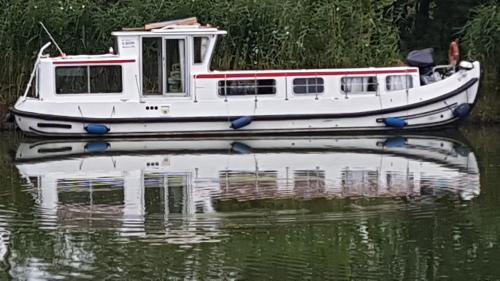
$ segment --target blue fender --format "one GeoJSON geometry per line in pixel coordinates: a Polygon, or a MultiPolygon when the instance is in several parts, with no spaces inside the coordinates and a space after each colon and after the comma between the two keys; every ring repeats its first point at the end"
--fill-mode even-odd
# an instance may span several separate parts
{"type": "Polygon", "coordinates": [[[102,135],[107,133],[111,130],[106,125],[98,124],[90,124],[85,127],[85,130],[90,134],[102,135]]]}
{"type": "Polygon", "coordinates": [[[464,103],[462,104],[461,104],[454,109],[453,112],[454,117],[458,117],[460,119],[466,118],[469,114],[471,111],[471,107],[469,104],[465,103],[464,103]]]}
{"type": "Polygon", "coordinates": [[[236,119],[231,122],[231,126],[229,126],[233,129],[239,129],[244,127],[248,125],[252,122],[252,117],[250,116],[244,116],[236,119]]]}
{"type": "Polygon", "coordinates": [[[384,118],[383,121],[386,126],[397,128],[402,128],[408,125],[407,121],[403,119],[395,117],[391,117],[387,118],[384,118]]]}

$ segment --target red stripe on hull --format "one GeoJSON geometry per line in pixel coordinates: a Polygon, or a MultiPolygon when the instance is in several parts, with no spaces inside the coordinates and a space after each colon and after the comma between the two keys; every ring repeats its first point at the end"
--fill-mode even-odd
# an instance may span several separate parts
{"type": "Polygon", "coordinates": [[[132,59],[130,60],[98,60],[100,61],[95,60],[77,61],[54,61],[53,64],[58,65],[69,65],[86,64],[84,65],[93,64],[116,64],[129,63],[133,63],[136,61],[132,59]]]}
{"type": "Polygon", "coordinates": [[[224,74],[220,73],[214,74],[201,74],[196,76],[196,78],[203,79],[214,79],[237,78],[255,78],[278,77],[304,77],[327,76],[335,76],[358,75],[368,75],[391,74],[399,74],[412,73],[416,73],[419,71],[416,69],[410,69],[406,70],[377,70],[355,71],[327,71],[305,72],[284,72],[262,73],[232,73],[224,74]]]}

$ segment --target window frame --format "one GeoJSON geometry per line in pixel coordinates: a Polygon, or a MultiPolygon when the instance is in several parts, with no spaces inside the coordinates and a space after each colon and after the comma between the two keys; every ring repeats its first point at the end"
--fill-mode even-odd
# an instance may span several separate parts
{"type": "Polygon", "coordinates": [[[210,47],[211,39],[209,36],[203,35],[194,35],[196,36],[192,36],[192,60],[194,65],[201,65],[205,64],[206,60],[208,56],[206,55],[209,53],[210,47]],[[202,57],[200,52],[200,56],[201,60],[200,62],[196,62],[196,56],[195,39],[198,38],[201,40],[200,45],[200,51],[202,51],[203,47],[203,39],[206,39],[207,41],[205,53],[203,57],[202,57]]]}
{"type": "Polygon", "coordinates": [[[189,81],[190,61],[187,36],[162,36],[162,83],[163,87],[162,91],[162,95],[151,95],[151,97],[182,98],[190,98],[190,86],[189,81]],[[172,72],[172,70],[168,70],[168,65],[170,62],[167,57],[167,40],[177,40],[178,42],[182,41],[183,48],[178,47],[179,53],[180,64],[181,62],[185,65],[182,66],[180,75],[181,79],[182,91],[178,92],[173,92],[169,91],[168,76],[169,72],[172,72]]]}
{"type": "Polygon", "coordinates": [[[318,95],[322,95],[325,94],[325,79],[322,77],[316,76],[314,77],[297,77],[292,80],[292,91],[293,95],[300,96],[318,95]],[[309,86],[315,86],[317,90],[320,87],[322,87],[322,91],[314,92],[308,92],[309,86]],[[295,87],[306,87],[306,92],[302,93],[298,93],[295,91],[295,87]],[[321,81],[321,83],[319,83],[309,84],[307,81],[310,79],[315,79],[321,81]],[[305,79],[306,83],[304,84],[297,85],[295,84],[296,80],[300,80],[298,79],[305,79]]]}
{"type": "MultiPolygon", "coordinates": [[[[277,89],[277,83],[276,79],[272,78],[260,79],[251,78],[253,79],[226,79],[218,80],[217,83],[217,93],[218,97],[222,98],[231,97],[231,98],[236,97],[240,98],[251,97],[259,96],[260,97],[271,97],[276,96],[278,92],[277,89]],[[257,86],[257,88],[264,87],[272,87],[274,88],[274,92],[270,94],[261,94],[257,93],[241,95],[231,95],[224,91],[224,94],[221,94],[221,89],[227,90],[227,82],[230,81],[258,81],[261,80],[268,80],[273,81],[273,85],[257,86]],[[224,82],[224,86],[220,86],[220,82],[224,82]]],[[[241,89],[246,87],[241,85],[241,89]]],[[[231,88],[235,88],[234,86],[231,88]]],[[[247,87],[251,87],[249,86],[245,86],[247,87]]]]}
{"type": "Polygon", "coordinates": [[[161,93],[153,94],[144,94],[144,88],[142,84],[141,87],[140,96],[145,99],[157,99],[161,98],[180,99],[191,99],[194,92],[191,88],[192,86],[190,76],[192,68],[192,64],[190,40],[188,35],[179,35],[175,34],[171,35],[153,34],[149,34],[145,35],[141,35],[140,40],[139,57],[138,61],[140,65],[139,70],[140,78],[143,84],[144,76],[143,42],[145,38],[154,38],[161,39],[161,54],[162,58],[161,69],[161,93]],[[165,41],[171,39],[184,40],[184,47],[182,51],[184,54],[184,71],[183,75],[184,83],[184,89],[183,93],[177,93],[167,92],[166,69],[166,52],[165,47],[166,43],[165,41]]]}
{"type": "Polygon", "coordinates": [[[385,79],[385,90],[388,92],[401,91],[414,88],[414,82],[413,75],[407,74],[395,74],[391,75],[387,75],[385,79]],[[405,77],[411,81],[410,86],[411,87],[401,89],[393,90],[389,89],[389,86],[388,79],[392,77],[405,77]]]}
{"type": "Polygon", "coordinates": [[[139,61],[138,59],[140,65],[139,69],[139,73],[141,84],[140,95],[145,98],[150,98],[165,97],[164,82],[164,74],[165,70],[164,63],[165,65],[164,58],[164,46],[165,36],[157,35],[152,36],[141,36],[140,38],[139,61]],[[144,88],[144,39],[155,39],[159,41],[159,53],[161,57],[161,65],[160,72],[158,75],[160,78],[158,85],[159,87],[158,92],[154,93],[145,93],[144,88]]]}
{"type": "Polygon", "coordinates": [[[53,79],[54,87],[54,92],[56,96],[82,96],[86,95],[91,96],[100,96],[119,95],[123,95],[124,91],[124,82],[123,84],[124,79],[123,66],[122,64],[77,64],[69,66],[67,65],[55,66],[54,69],[54,81],[53,79]],[[121,75],[121,92],[111,92],[107,93],[99,92],[93,93],[91,92],[90,71],[90,67],[94,66],[101,67],[111,66],[109,67],[119,67],[121,75]],[[73,93],[57,93],[57,69],[66,68],[75,68],[77,67],[85,67],[87,75],[87,92],[73,93]]]}
{"type": "Polygon", "coordinates": [[[380,90],[380,84],[378,80],[378,76],[371,75],[371,76],[364,75],[362,76],[342,76],[340,79],[340,90],[342,94],[347,95],[363,95],[378,94],[380,90]],[[347,93],[344,89],[344,79],[354,79],[357,78],[373,78],[375,79],[375,83],[367,84],[370,85],[375,85],[376,87],[374,91],[359,91],[353,92],[352,90],[348,92],[347,93]]]}

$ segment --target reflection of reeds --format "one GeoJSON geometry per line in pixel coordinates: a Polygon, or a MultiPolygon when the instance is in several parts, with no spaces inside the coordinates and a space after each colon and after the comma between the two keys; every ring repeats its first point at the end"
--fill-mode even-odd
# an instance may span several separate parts
{"type": "Polygon", "coordinates": [[[213,24],[229,31],[229,35],[222,42],[214,59],[214,67],[221,69],[244,68],[275,68],[363,66],[383,65],[398,57],[399,33],[391,17],[385,14],[391,1],[307,0],[289,0],[278,2],[271,0],[252,1],[240,0],[231,1],[227,0],[205,1],[201,0],[185,1],[172,0],[159,2],[150,0],[140,1],[136,0],[108,2],[75,0],[57,1],[53,0],[43,1],[36,0],[28,3],[24,1],[11,1],[0,8],[0,66],[0,93],[0,103],[11,103],[22,91],[28,78],[37,50],[48,38],[39,26],[37,21],[43,21],[66,53],[101,53],[113,45],[110,32],[124,27],[141,26],[148,22],[191,16],[198,16],[202,22],[213,24]]]}

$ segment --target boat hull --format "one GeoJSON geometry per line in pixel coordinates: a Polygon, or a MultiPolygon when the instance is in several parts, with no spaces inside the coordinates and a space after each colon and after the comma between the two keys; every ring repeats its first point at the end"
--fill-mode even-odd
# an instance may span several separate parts
{"type": "Polygon", "coordinates": [[[259,106],[268,111],[252,114],[245,111],[234,111],[224,115],[217,115],[218,110],[200,115],[185,115],[195,111],[196,105],[178,105],[182,114],[163,116],[139,115],[144,105],[139,102],[123,104],[88,103],[84,106],[80,104],[53,104],[54,112],[64,112],[67,108],[77,108],[80,116],[51,114],[47,113],[51,108],[47,107],[42,110],[37,110],[36,102],[26,101],[26,109],[21,101],[11,110],[20,129],[28,134],[42,136],[88,137],[157,136],[265,134],[300,133],[345,132],[385,131],[426,129],[453,125],[457,122],[466,118],[478,100],[479,70],[473,73],[467,72],[459,73],[433,85],[420,87],[411,92],[388,95],[375,96],[370,99],[381,103],[371,105],[368,109],[347,111],[342,105],[353,101],[338,101],[326,98],[318,102],[317,110],[313,109],[303,110],[307,103],[301,108],[300,101],[294,100],[296,112],[279,111],[275,110],[292,101],[260,101],[259,106]],[[92,114],[85,116],[81,108],[100,108],[102,112],[106,111],[111,112],[110,117],[96,116],[92,114]],[[139,112],[134,116],[127,115],[113,116],[114,112],[139,112]],[[446,89],[441,94],[435,93],[441,89],[446,89]],[[328,111],[326,104],[331,104],[332,108],[328,111]],[[269,113],[273,107],[275,114],[269,113]]]}

